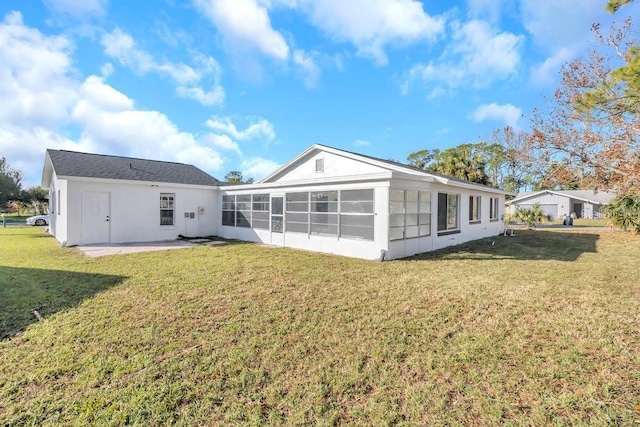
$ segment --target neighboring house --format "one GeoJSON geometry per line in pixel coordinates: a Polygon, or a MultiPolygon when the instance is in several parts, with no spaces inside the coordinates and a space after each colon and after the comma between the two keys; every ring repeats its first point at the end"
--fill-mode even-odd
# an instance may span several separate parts
{"type": "Polygon", "coordinates": [[[192,237],[209,235],[369,259],[396,259],[498,234],[503,230],[505,191],[428,172],[397,163],[320,145],[314,145],[259,182],[251,184],[225,185],[191,165],[51,150],[47,150],[42,186],[49,189],[53,203],[51,233],[65,245],[113,242],[153,241],[175,239],[179,234],[192,237]]]}
{"type": "Polygon", "coordinates": [[[615,197],[615,193],[605,192],[597,192],[593,190],[543,190],[534,192],[523,192],[518,194],[515,199],[507,202],[511,215],[515,214],[517,208],[530,208],[536,203],[540,204],[542,209],[552,220],[566,216],[573,216],[577,218],[581,218],[596,219],[601,217],[602,213],[602,208],[610,202],[615,197]]]}

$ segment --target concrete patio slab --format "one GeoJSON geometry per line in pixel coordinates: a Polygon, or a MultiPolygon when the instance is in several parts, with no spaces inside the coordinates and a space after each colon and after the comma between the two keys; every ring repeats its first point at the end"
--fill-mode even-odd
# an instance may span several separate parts
{"type": "Polygon", "coordinates": [[[89,257],[99,257],[118,254],[140,253],[143,252],[167,250],[176,249],[180,249],[199,246],[198,244],[182,240],[177,240],[173,241],[150,242],[140,243],[112,244],[83,245],[76,247],[89,257]]]}

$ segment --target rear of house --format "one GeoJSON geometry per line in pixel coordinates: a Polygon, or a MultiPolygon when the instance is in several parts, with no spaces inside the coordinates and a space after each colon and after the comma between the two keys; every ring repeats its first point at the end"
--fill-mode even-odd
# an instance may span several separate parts
{"type": "Polygon", "coordinates": [[[221,219],[218,234],[223,237],[370,259],[396,259],[498,234],[503,230],[505,191],[429,173],[403,165],[321,145],[314,145],[257,184],[221,187],[218,201],[221,206],[221,219]]]}
{"type": "Polygon", "coordinates": [[[191,165],[48,149],[43,175],[43,186],[50,191],[51,233],[64,245],[158,241],[175,239],[180,235],[189,237],[217,235],[221,237],[368,259],[396,259],[498,234],[503,230],[505,191],[420,170],[405,165],[320,145],[314,145],[258,183],[241,185],[225,185],[191,165]]]}

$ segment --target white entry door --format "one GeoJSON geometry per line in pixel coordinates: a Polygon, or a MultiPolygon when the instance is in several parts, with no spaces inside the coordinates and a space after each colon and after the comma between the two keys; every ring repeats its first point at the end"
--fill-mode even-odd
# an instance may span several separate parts
{"type": "Polygon", "coordinates": [[[110,194],[107,192],[82,192],[81,213],[81,243],[86,244],[106,243],[110,242],[110,194]]]}
{"type": "Polygon", "coordinates": [[[271,230],[271,242],[273,245],[284,246],[284,196],[272,196],[271,197],[271,210],[270,208],[271,216],[270,220],[271,230]]]}

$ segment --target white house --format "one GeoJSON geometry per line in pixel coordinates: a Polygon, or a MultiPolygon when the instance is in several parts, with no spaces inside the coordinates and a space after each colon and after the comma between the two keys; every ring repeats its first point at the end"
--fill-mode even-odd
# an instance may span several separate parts
{"type": "Polygon", "coordinates": [[[178,235],[193,236],[209,235],[369,259],[396,259],[498,234],[503,230],[505,191],[428,172],[397,163],[315,144],[259,182],[254,184],[224,185],[193,166],[162,162],[52,150],[47,150],[42,186],[50,189],[52,217],[51,233],[65,245],[111,242],[174,240],[178,235]]]}
{"type": "Polygon", "coordinates": [[[534,204],[538,203],[546,215],[553,219],[560,218],[564,216],[573,216],[577,218],[597,219],[601,217],[603,207],[608,204],[615,197],[614,193],[590,190],[543,190],[534,192],[523,192],[518,194],[515,199],[507,202],[510,207],[510,215],[516,214],[516,208],[530,209],[534,204]]]}
{"type": "Polygon", "coordinates": [[[215,235],[217,214],[216,189],[220,182],[194,166],[182,164],[50,149],[46,153],[41,187],[49,190],[50,231],[63,245],[68,246],[102,243],[114,243],[174,240],[180,235],[215,235]]]}

